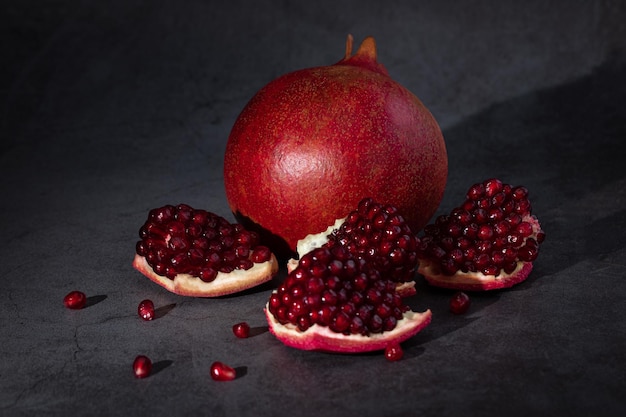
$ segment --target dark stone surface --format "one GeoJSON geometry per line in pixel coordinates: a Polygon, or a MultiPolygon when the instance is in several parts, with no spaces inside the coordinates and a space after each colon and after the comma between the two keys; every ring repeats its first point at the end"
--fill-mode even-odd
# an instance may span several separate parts
{"type": "Polygon", "coordinates": [[[28,1],[1,3],[0,223],[0,310],[2,337],[0,352],[0,415],[294,415],[305,416],[510,415],[622,415],[625,410],[626,325],[626,175],[622,160],[626,151],[626,8],[622,2],[471,2],[461,8],[454,2],[286,2],[28,1]],[[136,234],[150,207],[182,201],[230,217],[222,185],[222,158],[227,135],[240,109],[259,87],[286,71],[336,62],[342,57],[346,33],[354,33],[357,42],[370,33],[378,39],[379,57],[394,78],[416,93],[440,120],[448,146],[450,161],[449,182],[440,212],[451,209],[471,183],[493,176],[529,187],[535,214],[540,218],[548,236],[530,279],[511,289],[472,296],[473,306],[467,316],[453,316],[446,310],[450,292],[432,289],[419,279],[417,296],[408,301],[415,310],[432,309],[433,324],[405,345],[405,359],[390,364],[380,354],[336,355],[287,349],[266,331],[262,307],[284,271],[271,284],[238,295],[216,299],[192,299],[168,293],[131,269],[136,234]],[[215,383],[207,372],[215,359],[239,368],[241,376],[231,383],[215,383]],[[152,357],[156,372],[146,380],[135,380],[130,365],[138,353],[152,357]],[[63,295],[76,288],[90,295],[88,307],[77,312],[63,308],[63,295]],[[143,322],[136,314],[137,303],[148,297],[164,312],[153,322],[143,322]],[[252,338],[240,340],[233,337],[230,326],[244,319],[257,330],[252,338]]]}

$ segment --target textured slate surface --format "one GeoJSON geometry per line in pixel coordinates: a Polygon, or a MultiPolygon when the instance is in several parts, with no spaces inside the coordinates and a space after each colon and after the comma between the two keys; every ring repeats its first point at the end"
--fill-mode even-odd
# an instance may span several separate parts
{"type": "Polygon", "coordinates": [[[5,415],[145,415],[399,416],[416,415],[621,415],[626,408],[624,374],[626,350],[626,174],[622,161],[626,148],[626,8],[621,2],[475,2],[461,6],[454,2],[331,2],[172,2],[134,1],[90,2],[56,1],[8,1],[1,4],[0,211],[0,324],[0,414],[5,415]],[[391,364],[379,354],[347,356],[298,351],[283,346],[266,331],[246,340],[234,339],[230,327],[241,319],[262,330],[265,325],[262,308],[276,282],[239,295],[217,299],[191,299],[169,294],[131,269],[136,234],[150,207],[182,201],[230,217],[222,185],[222,158],[227,135],[239,111],[256,90],[280,74],[300,68],[334,63],[343,56],[346,34],[377,37],[380,59],[393,77],[418,95],[442,124],[450,159],[449,182],[440,212],[451,209],[471,183],[492,176],[527,187],[548,237],[529,280],[509,290],[473,295],[471,313],[457,318],[446,311],[450,293],[430,288],[420,279],[418,296],[408,301],[414,309],[432,309],[433,324],[405,345],[405,359],[391,364]],[[207,371],[215,359],[238,367],[242,376],[229,384],[212,382],[207,371]],[[158,372],[143,381],[132,377],[131,360],[141,352],[156,361],[158,372]],[[145,297],[170,310],[155,322],[142,322],[136,315],[136,305],[145,297]],[[62,297],[73,288],[86,292],[94,302],[82,311],[63,308],[62,297]]]}

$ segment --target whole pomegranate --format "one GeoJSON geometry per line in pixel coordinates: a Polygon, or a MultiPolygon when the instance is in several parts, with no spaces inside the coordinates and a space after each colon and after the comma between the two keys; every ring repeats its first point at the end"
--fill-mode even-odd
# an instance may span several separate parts
{"type": "Polygon", "coordinates": [[[224,174],[226,195],[233,213],[245,227],[255,229],[275,253],[284,256],[292,255],[298,240],[309,234],[323,231],[338,218],[343,217],[365,196],[394,205],[405,218],[412,230],[418,231],[428,222],[440,204],[447,178],[447,154],[440,127],[429,111],[416,96],[392,79],[383,65],[377,62],[375,40],[367,37],[352,56],[353,37],[348,36],[345,57],[334,65],[299,70],[279,77],[262,88],[244,108],[232,128],[225,151],[224,174]]]}

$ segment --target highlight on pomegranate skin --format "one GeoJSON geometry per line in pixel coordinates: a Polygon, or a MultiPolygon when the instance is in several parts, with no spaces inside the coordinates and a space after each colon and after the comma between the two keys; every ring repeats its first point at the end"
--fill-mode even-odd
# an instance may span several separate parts
{"type": "Polygon", "coordinates": [[[297,267],[291,271],[283,283],[271,293],[266,309],[270,332],[286,345],[299,349],[349,353],[383,350],[390,344],[398,344],[413,336],[430,323],[432,312],[417,313],[410,310],[396,290],[396,282],[383,278],[373,264],[356,257],[342,245],[331,245],[314,249],[301,257],[297,267]]]}
{"type": "Polygon", "coordinates": [[[232,224],[222,217],[205,210],[195,209],[184,203],[176,206],[168,205],[151,210],[146,221],[140,229],[133,266],[148,278],[172,292],[180,295],[210,297],[235,293],[261,284],[270,280],[278,270],[277,260],[269,248],[260,244],[259,235],[238,224],[232,224]]]}
{"type": "Polygon", "coordinates": [[[525,280],[531,272],[533,263],[538,257],[540,244],[544,241],[545,235],[536,216],[533,215],[528,190],[522,186],[512,186],[497,179],[493,178],[473,185],[468,190],[465,201],[448,214],[438,216],[434,222],[425,227],[418,248],[419,266],[418,270],[431,285],[459,290],[476,291],[489,290],[510,287],[525,280]]]}

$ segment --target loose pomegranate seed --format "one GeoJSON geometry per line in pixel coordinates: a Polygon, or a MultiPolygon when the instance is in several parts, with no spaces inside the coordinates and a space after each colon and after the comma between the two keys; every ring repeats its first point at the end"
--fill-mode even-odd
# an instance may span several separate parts
{"type": "Polygon", "coordinates": [[[195,209],[185,204],[180,204],[176,206],[168,205],[151,210],[146,221],[139,230],[140,241],[136,243],[136,253],[145,257],[148,263],[157,274],[173,279],[178,274],[189,274],[208,282],[213,281],[219,272],[227,273],[238,269],[245,270],[252,268],[255,263],[263,263],[271,259],[272,254],[268,248],[258,244],[260,240],[257,233],[245,230],[241,225],[232,224],[225,219],[208,211],[195,209]]]}
{"type": "Polygon", "coordinates": [[[213,380],[218,381],[230,381],[236,379],[236,370],[233,368],[221,362],[217,361],[211,364],[210,373],[213,380]]]}
{"type": "Polygon", "coordinates": [[[239,338],[245,338],[249,337],[250,333],[250,327],[246,322],[243,322],[233,325],[232,329],[235,336],[239,338]]]}
{"type": "Polygon", "coordinates": [[[455,314],[464,314],[469,308],[471,303],[468,295],[463,292],[459,291],[454,293],[450,300],[450,311],[455,314]]]}
{"type": "Polygon", "coordinates": [[[148,299],[144,299],[146,300],[141,301],[138,306],[138,315],[144,320],[149,321],[154,319],[155,315],[155,310],[154,305],[152,301],[148,299]]]}
{"type": "Polygon", "coordinates": [[[140,379],[148,377],[151,373],[152,369],[152,363],[150,359],[146,356],[142,355],[138,355],[135,359],[133,363],[133,368],[134,374],[136,378],[140,379]]]}
{"type": "Polygon", "coordinates": [[[388,345],[385,349],[384,353],[385,357],[388,361],[398,361],[403,358],[404,353],[402,347],[398,344],[391,344],[393,345],[388,345]]]}
{"type": "Polygon", "coordinates": [[[83,292],[79,291],[72,291],[64,297],[64,304],[66,308],[73,309],[81,309],[85,307],[87,300],[86,296],[83,292]]]}

